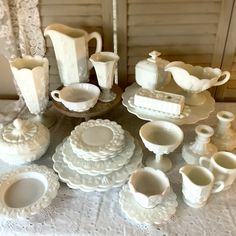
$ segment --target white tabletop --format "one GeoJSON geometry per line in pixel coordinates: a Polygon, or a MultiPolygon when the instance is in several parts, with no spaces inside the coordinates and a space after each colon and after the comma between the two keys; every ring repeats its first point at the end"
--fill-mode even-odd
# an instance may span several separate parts
{"type": "MultiPolygon", "coordinates": [[[[173,163],[173,167],[171,171],[167,173],[170,179],[171,185],[178,197],[178,205],[176,213],[167,224],[160,226],[150,226],[136,223],[128,219],[121,210],[118,201],[119,187],[104,193],[93,192],[91,193],[85,193],[79,190],[72,190],[62,183],[57,196],[49,207],[44,210],[39,214],[26,219],[16,220],[9,220],[4,218],[0,218],[0,235],[104,235],[190,235],[212,235],[216,236],[231,235],[236,235],[236,183],[228,190],[211,196],[206,206],[200,209],[194,209],[186,206],[182,200],[181,187],[181,177],[177,170],[184,164],[181,154],[182,144],[174,153],[170,154],[173,163]]],[[[36,163],[52,167],[52,156],[56,147],[73,129],[81,120],[64,116],[57,112],[53,108],[49,109],[59,118],[57,124],[50,129],[51,135],[51,144],[46,154],[39,160],[36,163]]],[[[109,114],[102,117],[118,122],[126,130],[139,140],[143,148],[144,158],[153,154],[146,149],[142,144],[138,134],[139,129],[146,121],[141,120],[134,115],[127,112],[126,108],[121,105],[109,114]]],[[[198,122],[197,124],[207,124],[212,126],[216,124],[216,112],[222,110],[227,110],[236,114],[236,103],[217,103],[215,112],[212,113],[208,119],[198,122]]],[[[196,124],[193,125],[181,125],[185,136],[183,144],[194,140],[195,134],[194,129],[196,124]]],[[[1,163],[0,168],[1,173],[7,172],[11,167],[1,163]]],[[[0,122],[4,122],[5,116],[0,115],[0,122]]],[[[12,119],[15,114],[8,114],[12,119]]],[[[236,120],[232,126],[236,127],[236,120]]]]}

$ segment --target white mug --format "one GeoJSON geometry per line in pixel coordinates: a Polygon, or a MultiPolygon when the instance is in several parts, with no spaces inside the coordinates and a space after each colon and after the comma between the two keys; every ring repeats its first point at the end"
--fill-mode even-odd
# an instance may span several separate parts
{"type": "Polygon", "coordinates": [[[216,180],[219,180],[224,181],[224,186],[225,184],[224,190],[227,190],[231,186],[234,181],[236,177],[236,155],[230,152],[222,151],[221,152],[217,152],[210,158],[204,157],[200,157],[199,162],[201,166],[204,166],[208,168],[214,175],[216,180]]]}

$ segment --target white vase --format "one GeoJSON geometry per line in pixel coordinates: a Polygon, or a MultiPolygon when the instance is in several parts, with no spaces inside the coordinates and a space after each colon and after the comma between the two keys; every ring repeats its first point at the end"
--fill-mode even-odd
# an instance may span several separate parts
{"type": "Polygon", "coordinates": [[[48,96],[48,92],[49,74],[48,70],[49,67],[47,58],[43,58],[39,56],[25,56],[22,58],[17,58],[10,62],[12,72],[15,80],[25,101],[26,105],[31,113],[38,116],[39,121],[41,121],[45,126],[50,127],[55,123],[55,118],[48,116],[42,116],[47,106],[49,97],[48,96]]]}
{"type": "Polygon", "coordinates": [[[236,132],[231,128],[231,124],[235,117],[234,114],[228,111],[221,111],[217,113],[218,123],[215,132],[214,136],[212,138],[212,142],[217,146],[219,151],[231,151],[236,148],[236,132]]]}
{"type": "Polygon", "coordinates": [[[92,55],[91,54],[90,60],[94,66],[96,73],[98,81],[98,83],[102,90],[102,92],[99,98],[100,101],[105,102],[109,102],[115,99],[116,95],[111,90],[114,80],[114,76],[117,63],[120,57],[116,54],[111,52],[99,52],[92,55]]]}
{"type": "Polygon", "coordinates": [[[188,143],[190,144],[185,144],[182,149],[182,156],[186,163],[191,164],[199,164],[199,158],[202,156],[208,157],[210,158],[213,154],[217,152],[217,147],[211,143],[210,142],[210,137],[214,134],[214,130],[209,126],[205,125],[198,125],[195,129],[195,131],[197,135],[194,142],[188,143]]]}
{"type": "Polygon", "coordinates": [[[96,32],[88,33],[82,29],[72,28],[65,25],[59,24],[52,24],[47,26],[44,32],[44,36],[49,36],[52,41],[56,57],[59,72],[61,81],[64,86],[70,85],[75,83],[84,82],[88,82],[89,78],[89,71],[92,67],[88,60],[88,44],[91,39],[96,39],[96,52],[100,52],[102,48],[102,42],[101,35],[96,32]]]}

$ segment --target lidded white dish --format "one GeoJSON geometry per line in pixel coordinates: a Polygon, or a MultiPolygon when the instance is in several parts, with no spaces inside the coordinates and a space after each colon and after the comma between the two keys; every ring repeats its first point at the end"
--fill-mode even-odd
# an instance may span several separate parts
{"type": "Polygon", "coordinates": [[[161,53],[156,51],[153,51],[149,53],[150,57],[137,63],[135,67],[135,79],[138,84],[143,88],[153,90],[158,89],[169,83],[171,78],[171,74],[166,72],[164,69],[165,67],[169,62],[166,60],[160,58],[161,53]]]}
{"type": "Polygon", "coordinates": [[[34,122],[27,120],[15,119],[13,122],[4,127],[0,131],[0,159],[5,162],[9,164],[16,165],[27,163],[35,160],[40,158],[46,151],[49,145],[50,141],[50,135],[49,131],[45,126],[38,122],[34,122]]]}

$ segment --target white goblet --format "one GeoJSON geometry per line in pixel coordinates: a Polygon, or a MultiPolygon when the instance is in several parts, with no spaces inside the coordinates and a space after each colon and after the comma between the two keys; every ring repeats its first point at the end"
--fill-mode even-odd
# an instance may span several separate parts
{"type": "Polygon", "coordinates": [[[173,151],[179,146],[183,139],[183,131],[176,125],[170,122],[166,121],[153,121],[145,124],[140,128],[139,133],[142,140],[147,149],[155,153],[155,159],[151,158],[148,158],[145,164],[155,169],[159,169],[165,172],[171,169],[172,163],[169,158],[162,154],[168,154],[173,151]]]}
{"type": "Polygon", "coordinates": [[[22,58],[17,58],[10,62],[11,68],[14,78],[25,101],[27,107],[32,114],[36,115],[35,119],[39,121],[47,127],[51,127],[56,121],[55,117],[43,114],[46,109],[49,100],[48,93],[48,80],[49,82],[48,62],[47,58],[43,58],[40,56],[25,56],[22,58]]]}

